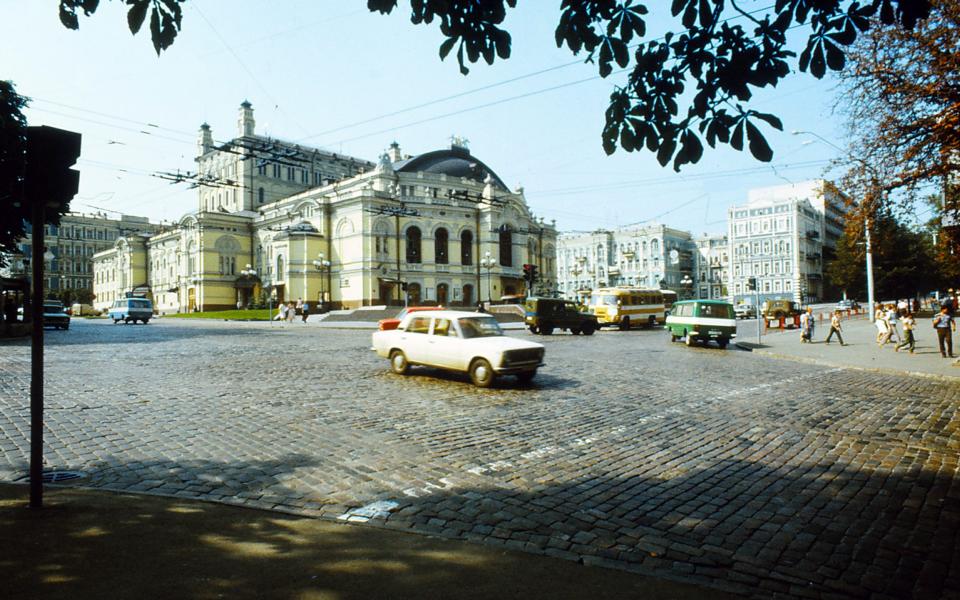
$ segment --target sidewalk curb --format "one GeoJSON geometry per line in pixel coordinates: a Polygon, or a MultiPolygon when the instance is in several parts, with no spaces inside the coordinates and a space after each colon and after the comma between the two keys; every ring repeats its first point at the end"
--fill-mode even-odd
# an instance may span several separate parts
{"type": "Polygon", "coordinates": [[[829,367],[837,367],[875,373],[894,373],[926,378],[954,384],[960,382],[960,376],[950,376],[899,369],[883,368],[874,368],[843,364],[824,360],[779,353],[763,349],[758,349],[747,346],[748,342],[736,342],[738,348],[752,353],[771,358],[829,367]]]}

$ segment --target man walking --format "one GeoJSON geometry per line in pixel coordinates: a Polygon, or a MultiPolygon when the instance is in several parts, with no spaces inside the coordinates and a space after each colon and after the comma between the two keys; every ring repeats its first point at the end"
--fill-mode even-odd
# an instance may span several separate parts
{"type": "Polygon", "coordinates": [[[806,312],[802,313],[800,318],[801,338],[801,343],[811,343],[814,331],[814,318],[812,312],[812,307],[808,307],[806,312]]]}
{"type": "Polygon", "coordinates": [[[937,333],[940,352],[942,357],[954,358],[952,347],[952,333],[956,328],[955,322],[949,313],[948,309],[945,305],[933,320],[933,325],[937,333]]]}
{"type": "Polygon", "coordinates": [[[846,346],[842,338],[841,331],[841,310],[835,310],[831,317],[830,330],[825,342],[828,345],[834,334],[836,334],[841,346],[846,346]]]}

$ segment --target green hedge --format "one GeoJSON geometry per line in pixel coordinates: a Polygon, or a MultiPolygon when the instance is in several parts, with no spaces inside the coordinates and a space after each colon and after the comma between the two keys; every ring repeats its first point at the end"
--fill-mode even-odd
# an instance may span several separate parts
{"type": "MultiPolygon", "coordinates": [[[[208,312],[178,313],[164,316],[164,318],[180,318],[203,319],[232,320],[270,321],[269,309],[252,309],[250,310],[232,310],[208,312]]],[[[274,309],[273,314],[277,314],[276,309],[274,309]]]]}

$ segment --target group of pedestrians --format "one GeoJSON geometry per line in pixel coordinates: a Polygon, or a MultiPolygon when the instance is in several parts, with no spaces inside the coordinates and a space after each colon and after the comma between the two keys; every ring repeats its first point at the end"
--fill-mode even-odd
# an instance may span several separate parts
{"type": "MultiPolygon", "coordinates": [[[[815,329],[815,320],[812,307],[808,307],[805,312],[801,313],[800,320],[801,343],[812,343],[815,329]]],[[[824,344],[829,344],[835,334],[841,346],[847,345],[843,340],[842,334],[841,311],[836,309],[831,315],[830,325],[830,329],[824,344]]]]}
{"type": "Polygon", "coordinates": [[[296,303],[291,301],[285,304],[281,303],[278,308],[279,310],[278,316],[281,323],[293,323],[297,315],[301,315],[302,323],[307,323],[310,312],[310,308],[309,304],[302,301],[299,297],[296,303]]]}
{"type": "MultiPolygon", "coordinates": [[[[899,352],[903,348],[907,348],[913,355],[916,342],[915,336],[916,318],[911,310],[892,304],[884,306],[878,303],[875,308],[874,315],[874,320],[877,331],[876,341],[879,347],[883,347],[888,343],[893,342],[895,351],[899,352]],[[903,333],[901,337],[898,329],[898,320],[901,325],[903,333]]],[[[952,334],[956,329],[956,324],[953,313],[953,306],[951,302],[944,302],[939,312],[933,319],[932,324],[937,334],[939,350],[943,358],[955,358],[952,346],[952,334]]]]}

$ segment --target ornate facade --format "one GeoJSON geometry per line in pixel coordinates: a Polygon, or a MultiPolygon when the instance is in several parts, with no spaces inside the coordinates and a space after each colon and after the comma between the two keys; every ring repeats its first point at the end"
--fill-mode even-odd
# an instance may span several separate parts
{"type": "Polygon", "coordinates": [[[542,277],[538,285],[547,291],[556,287],[556,228],[531,214],[520,188],[513,191],[458,140],[450,148],[406,157],[395,142],[377,163],[256,135],[252,106],[242,103],[237,138],[215,145],[209,125],[201,125],[198,146],[198,209],[182,217],[177,225],[149,237],[117,240],[113,248],[95,255],[96,300],[101,307],[139,286],[150,290],[160,313],[216,310],[246,306],[268,296],[274,302],[301,299],[333,308],[430,303],[471,306],[483,299],[523,293],[522,264],[536,264],[542,277]]]}

